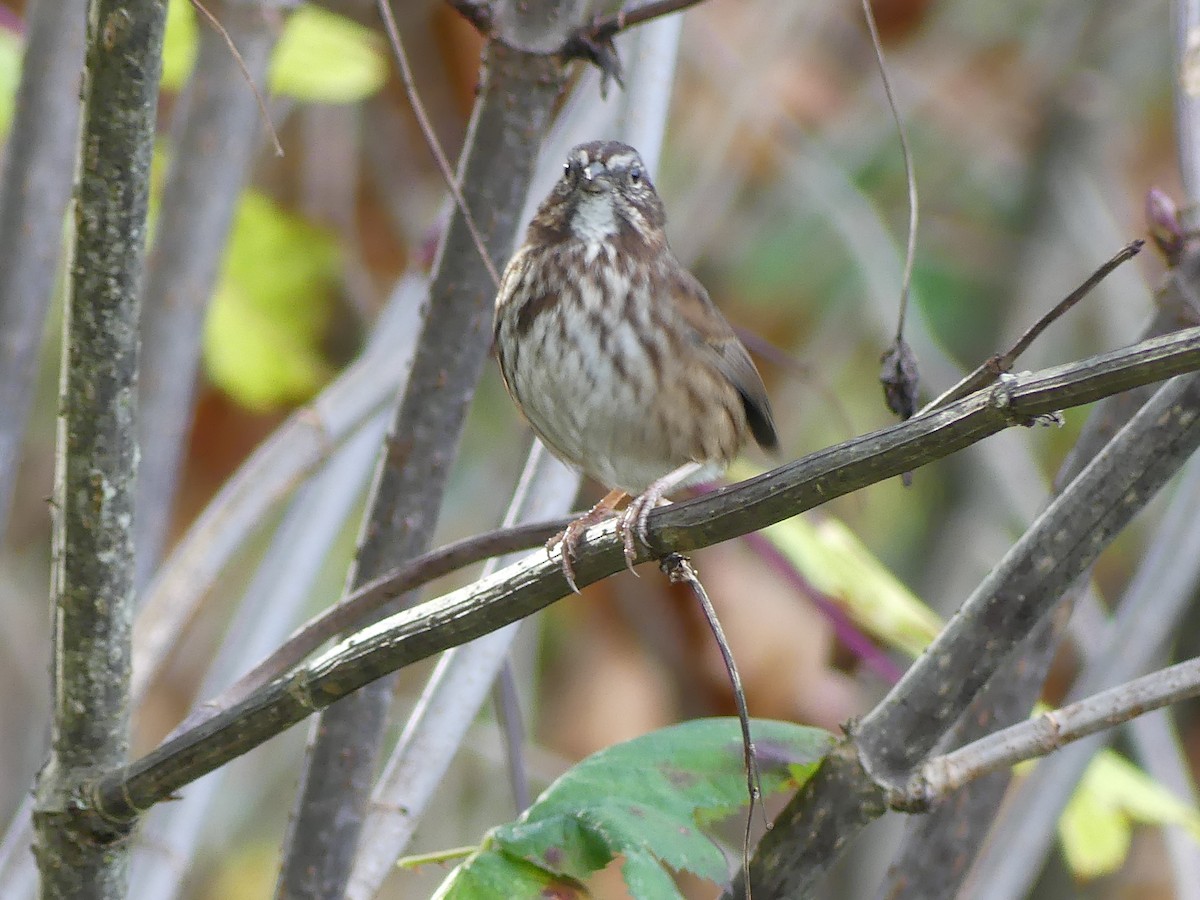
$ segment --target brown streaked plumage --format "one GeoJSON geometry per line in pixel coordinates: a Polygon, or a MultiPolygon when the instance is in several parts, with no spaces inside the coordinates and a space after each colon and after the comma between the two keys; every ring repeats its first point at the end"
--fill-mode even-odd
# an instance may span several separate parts
{"type": "Polygon", "coordinates": [[[562,538],[563,571],[574,589],[572,558],[575,546],[586,527],[610,513],[625,495],[638,495],[620,521],[628,561],[634,558],[633,535],[645,540],[646,515],[670,490],[719,476],[752,437],[769,451],[778,445],[764,384],[747,352],[699,282],[677,261],[666,240],[664,208],[636,151],[623,143],[596,141],[572,149],[564,173],[531,222],[524,243],[506,267],[496,301],[495,345],[506,388],[549,450],[614,491],[571,527],[562,538]]]}

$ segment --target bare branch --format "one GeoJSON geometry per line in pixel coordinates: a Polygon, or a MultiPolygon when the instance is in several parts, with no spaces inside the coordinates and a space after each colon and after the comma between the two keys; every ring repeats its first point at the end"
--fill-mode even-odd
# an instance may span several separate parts
{"type": "Polygon", "coordinates": [[[256,689],[283,675],[327,641],[342,633],[363,625],[388,604],[412,590],[459,569],[486,559],[538,546],[563,529],[573,518],[567,516],[553,521],[527,523],[498,529],[451,543],[422,555],[355,590],[340,602],[328,608],[301,626],[274,652],[213,700],[207,701],[173,731],[173,735],[197,726],[219,712],[240,702],[256,689]]]}
{"type": "Polygon", "coordinates": [[[216,285],[231,225],[261,139],[253,83],[265,80],[277,36],[265,6],[216,0],[214,10],[226,24],[220,25],[205,8],[203,12],[215,26],[199,29],[196,65],[188,85],[174,107],[172,129],[173,151],[164,182],[155,237],[146,266],[139,389],[140,464],[137,506],[138,588],[144,588],[158,567],[170,527],[172,509],[192,422],[204,320],[216,285]],[[241,48],[240,70],[229,63],[234,39],[241,48]]]}
{"type": "Polygon", "coordinates": [[[387,0],[378,0],[377,7],[382,18],[409,102],[428,147],[433,155],[439,170],[451,194],[483,264],[487,270],[495,288],[499,287],[499,274],[486,246],[482,235],[464,197],[456,177],[429,118],[416,87],[411,68],[390,4],[387,0]]]}
{"type": "Polygon", "coordinates": [[[56,463],[52,568],[54,706],[50,758],[37,779],[35,850],[45,897],[123,898],[127,890],[129,849],[125,830],[84,814],[77,801],[88,774],[120,763],[127,757],[130,734],[130,650],[135,596],[133,514],[137,462],[136,393],[138,370],[138,321],[156,106],[166,6],[156,0],[91,0],[71,258],[63,342],[56,463]]]}
{"type": "Polygon", "coordinates": [[[818,773],[790,803],[760,845],[752,868],[757,888],[773,896],[793,896],[811,889],[843,846],[874,817],[885,793],[901,791],[913,771],[948,731],[1016,645],[1025,638],[1127,522],[1158,492],[1200,443],[1200,376],[1190,376],[1165,384],[1036,521],[967,600],[953,619],[889,694],[854,730],[852,752],[825,777],[818,773]]]}
{"type": "MultiPolygon", "coordinates": [[[[464,203],[454,210],[440,246],[432,280],[430,301],[406,388],[394,413],[364,522],[350,585],[355,588],[428,550],[448,477],[457,454],[467,410],[489,353],[495,269],[510,253],[540,143],[559,97],[565,74],[561,61],[553,56],[523,52],[493,39],[486,48],[478,95],[457,174],[464,203]],[[481,222],[486,253],[482,257],[475,239],[480,236],[464,211],[486,209],[489,215],[481,222]]],[[[278,888],[279,894],[342,894],[352,868],[393,690],[386,680],[356,694],[320,716],[286,843],[285,860],[278,888]]],[[[559,25],[557,0],[526,0],[509,5],[512,22],[532,32],[559,25]]]]}
{"type": "MultiPolygon", "coordinates": [[[[707,496],[654,511],[650,517],[651,542],[665,552],[683,552],[716,543],[794,515],[846,493],[938,459],[991,434],[1065,406],[1088,403],[1119,390],[1200,367],[1200,327],[1077,363],[1034,374],[1011,376],[993,390],[981,392],[945,408],[797,460],[767,474],[707,496]]],[[[94,791],[97,812],[120,821],[130,818],[195,778],[233,758],[362,685],[431,654],[469,641],[539,610],[569,592],[560,567],[540,552],[471,586],[397,614],[353,636],[293,674],[272,683],[232,709],[171,740],[137,762],[103,778],[94,791]]],[[[591,528],[579,550],[576,570],[581,586],[624,569],[623,548],[612,521],[591,528]]],[[[641,562],[657,555],[642,551],[641,562]]]]}
{"type": "Polygon", "coordinates": [[[609,80],[622,83],[622,67],[613,41],[618,33],[660,17],[697,5],[703,0],[652,0],[632,8],[622,10],[611,16],[598,17],[573,32],[556,52],[566,59],[582,59],[593,63],[602,72],[601,90],[603,94],[609,80]]]}
{"type": "Polygon", "coordinates": [[[1046,755],[1076,740],[1113,727],[1150,711],[1200,694],[1200,657],[1164,669],[997,732],[950,753],[932,758],[922,765],[916,777],[893,802],[894,809],[926,808],[977,777],[1011,766],[1021,761],[1046,755]]]}
{"type": "Polygon", "coordinates": [[[1008,351],[988,359],[954,386],[929,404],[927,408],[934,408],[961,398],[994,382],[999,375],[1011,371],[1016,361],[1046,329],[1081,301],[1117,267],[1130,260],[1140,252],[1146,242],[1136,238],[1103,264],[1082,283],[1029,328],[1008,351]]]}

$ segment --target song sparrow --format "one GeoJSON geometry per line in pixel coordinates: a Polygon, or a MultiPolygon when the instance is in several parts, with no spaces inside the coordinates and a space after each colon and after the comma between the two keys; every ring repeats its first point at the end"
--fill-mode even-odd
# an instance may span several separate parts
{"type": "Polygon", "coordinates": [[[506,266],[496,300],[495,345],[506,388],[540,438],[555,455],[612,489],[611,493],[547,546],[560,546],[564,575],[575,590],[573,557],[585,528],[614,513],[626,496],[636,495],[618,523],[630,568],[635,558],[634,534],[645,544],[648,513],[672,489],[720,476],[752,435],[765,449],[776,449],[777,440],[769,401],[760,376],[746,350],[700,284],[673,255],[664,233],[665,211],[636,150],[619,142],[595,141],[571,150],[562,176],[529,225],[525,242],[506,266]]]}

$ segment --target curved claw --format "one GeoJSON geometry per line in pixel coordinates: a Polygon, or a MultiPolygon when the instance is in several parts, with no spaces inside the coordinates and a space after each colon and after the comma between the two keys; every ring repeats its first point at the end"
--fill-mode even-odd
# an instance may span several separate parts
{"type": "Polygon", "coordinates": [[[634,567],[637,560],[637,549],[635,541],[640,541],[644,546],[649,547],[648,530],[648,520],[650,512],[662,501],[662,491],[656,489],[654,484],[649,489],[631,501],[618,522],[618,532],[622,539],[626,567],[637,576],[634,567]]]}
{"type": "Polygon", "coordinates": [[[575,577],[574,560],[580,541],[585,531],[592,523],[587,521],[587,515],[569,523],[566,529],[553,537],[547,542],[546,547],[548,554],[552,557],[556,547],[561,552],[561,567],[563,575],[568,585],[575,594],[580,593],[575,577]]]}
{"type": "Polygon", "coordinates": [[[547,553],[552,557],[556,548],[560,550],[562,574],[573,593],[580,593],[576,580],[574,562],[578,548],[587,529],[593,525],[606,519],[613,514],[615,506],[625,498],[626,494],[619,490],[614,490],[604,497],[587,512],[570,523],[564,531],[553,537],[546,544],[547,553]]]}

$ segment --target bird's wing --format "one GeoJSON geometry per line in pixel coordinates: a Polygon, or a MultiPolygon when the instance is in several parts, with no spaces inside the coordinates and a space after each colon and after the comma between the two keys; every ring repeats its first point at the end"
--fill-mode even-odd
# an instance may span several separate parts
{"type": "Polygon", "coordinates": [[[741,398],[751,431],[759,445],[770,452],[778,449],[778,441],[768,396],[761,377],[747,351],[728,322],[698,280],[680,266],[679,286],[674,297],[675,308],[683,322],[690,327],[694,341],[703,348],[719,371],[728,379],[741,398]]]}

